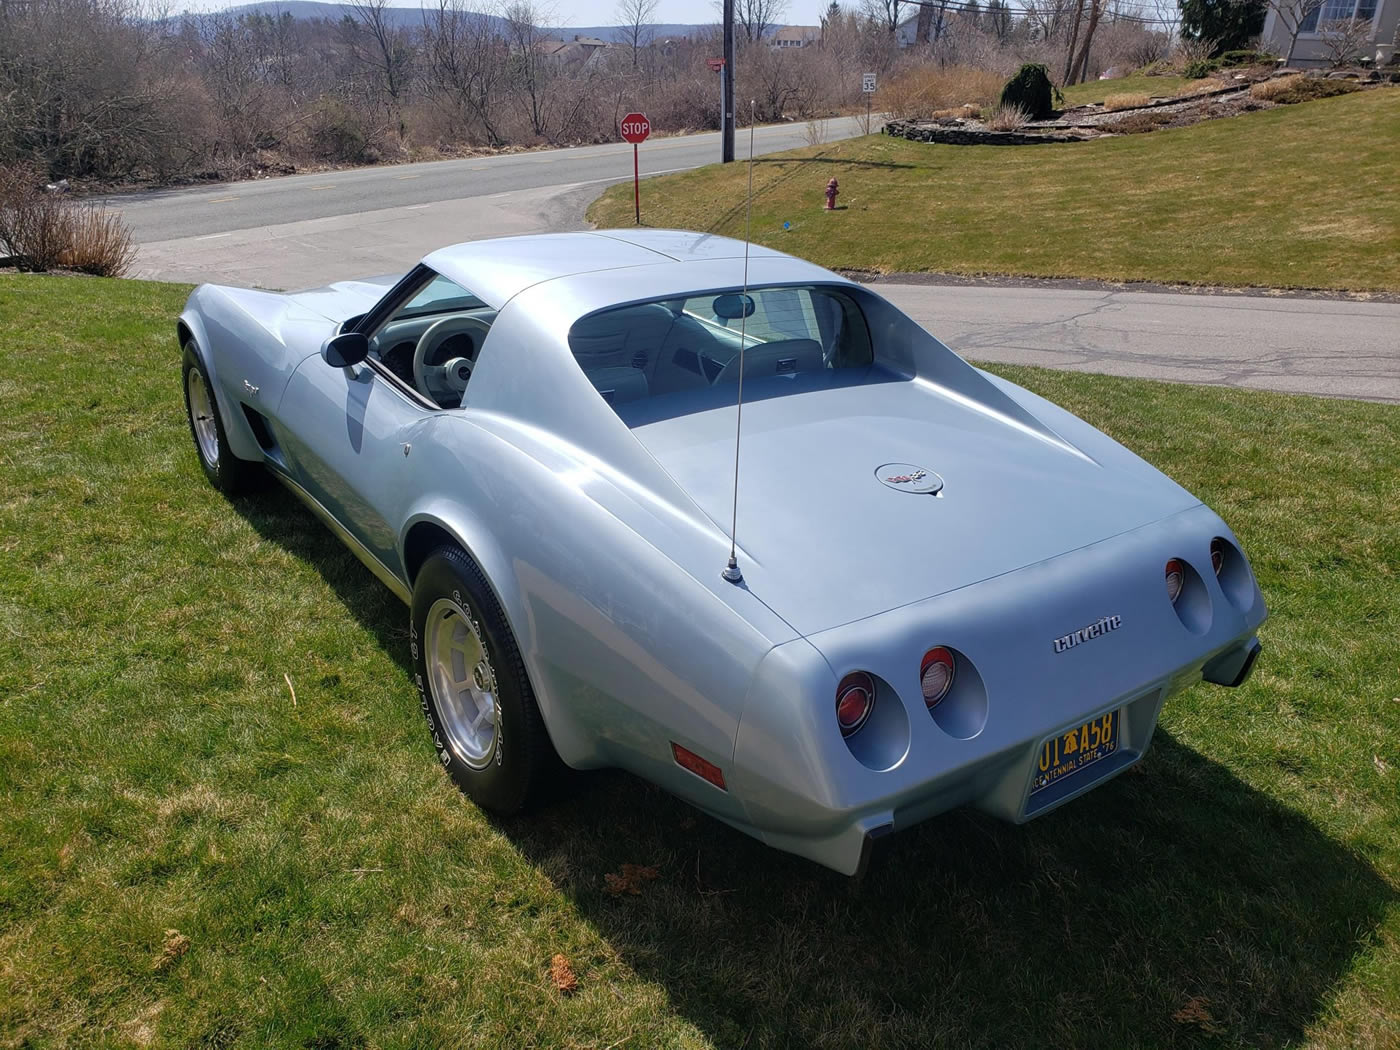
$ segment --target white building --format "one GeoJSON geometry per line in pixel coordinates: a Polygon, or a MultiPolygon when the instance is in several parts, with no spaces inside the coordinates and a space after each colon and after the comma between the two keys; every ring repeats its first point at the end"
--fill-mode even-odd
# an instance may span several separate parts
{"type": "Polygon", "coordinates": [[[1298,15],[1303,16],[1290,64],[1294,66],[1312,66],[1330,63],[1332,52],[1332,40],[1338,37],[1340,26],[1355,20],[1359,47],[1359,56],[1374,60],[1379,66],[1388,62],[1394,53],[1397,24],[1400,20],[1400,0],[1320,0],[1273,0],[1267,13],[1262,34],[1263,43],[1282,56],[1288,57],[1292,27],[1298,15]]]}
{"type": "Polygon", "coordinates": [[[767,39],[770,47],[778,49],[787,49],[819,46],[822,36],[822,31],[820,26],[782,26],[767,39]]]}

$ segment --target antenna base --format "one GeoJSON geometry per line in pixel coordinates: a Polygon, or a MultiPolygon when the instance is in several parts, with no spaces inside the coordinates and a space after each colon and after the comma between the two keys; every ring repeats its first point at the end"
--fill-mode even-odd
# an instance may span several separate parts
{"type": "Polygon", "coordinates": [[[721,573],[723,579],[731,583],[736,584],[743,581],[743,575],[737,564],[735,558],[731,556],[728,563],[721,573]]]}

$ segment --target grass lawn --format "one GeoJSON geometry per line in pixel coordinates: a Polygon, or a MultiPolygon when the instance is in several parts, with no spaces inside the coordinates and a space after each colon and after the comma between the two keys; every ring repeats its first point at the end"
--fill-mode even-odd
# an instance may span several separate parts
{"type": "Polygon", "coordinates": [[[956,813],[898,837],[861,885],[770,850],[621,773],[581,777],[561,803],[532,818],[490,821],[456,792],[435,763],[408,673],[405,610],[290,497],[276,491],[230,505],[202,480],[183,418],[173,320],[187,289],[152,283],[0,276],[0,337],[9,355],[0,394],[0,1048],[27,1047],[1009,1047],[1393,1047],[1400,1044],[1400,573],[1400,408],[1004,367],[997,370],[1067,405],[1165,469],[1221,512],[1247,544],[1272,611],[1259,672],[1239,691],[1199,685],[1174,699],[1141,770],[1023,828],[956,813]],[[638,896],[610,897],[603,878],[630,862],[660,869],[638,896]],[[580,989],[564,998],[547,977],[556,952],[570,960],[580,989]]]}
{"type": "Polygon", "coordinates": [[[1102,81],[1096,80],[1061,88],[1067,105],[1081,105],[1103,102],[1106,96],[1114,94],[1143,94],[1153,97],[1172,97],[1190,92],[1203,86],[1218,86],[1216,81],[1205,79],[1194,80],[1176,76],[1149,76],[1138,74],[1132,74],[1126,77],[1102,81]]]}
{"type": "MultiPolygon", "coordinates": [[[[1400,290],[1400,192],[1396,192],[1396,158],[1400,156],[1400,89],[1387,88],[1163,131],[1074,143],[1013,147],[931,145],[877,135],[759,158],[754,165],[753,239],[832,267],[893,271],[926,271],[1265,286],[1400,290]],[[825,184],[833,175],[840,180],[839,210],[823,212],[825,184]]],[[[730,164],[650,179],[642,190],[643,222],[744,236],[746,164],[730,164]]],[[[599,226],[629,226],[633,221],[631,185],[610,188],[588,213],[599,226]]]]}

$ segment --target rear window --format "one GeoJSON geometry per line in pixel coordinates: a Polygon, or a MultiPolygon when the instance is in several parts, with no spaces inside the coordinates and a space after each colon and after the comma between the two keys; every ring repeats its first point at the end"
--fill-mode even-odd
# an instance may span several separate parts
{"type": "Polygon", "coordinates": [[[738,384],[741,346],[744,383],[766,381],[776,384],[835,370],[868,368],[873,358],[868,327],[854,300],[840,289],[807,286],[748,289],[747,298],[738,289],[629,305],[598,312],[578,321],[570,331],[569,345],[582,370],[609,403],[617,404],[738,384]]]}

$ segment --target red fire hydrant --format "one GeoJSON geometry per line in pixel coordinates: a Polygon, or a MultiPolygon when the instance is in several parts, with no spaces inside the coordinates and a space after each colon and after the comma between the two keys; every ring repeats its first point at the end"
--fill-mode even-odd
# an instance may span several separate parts
{"type": "Polygon", "coordinates": [[[828,181],[825,191],[825,195],[826,201],[825,210],[835,210],[835,202],[839,191],[838,186],[838,180],[834,177],[828,181]]]}

